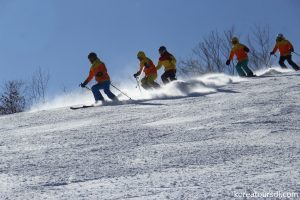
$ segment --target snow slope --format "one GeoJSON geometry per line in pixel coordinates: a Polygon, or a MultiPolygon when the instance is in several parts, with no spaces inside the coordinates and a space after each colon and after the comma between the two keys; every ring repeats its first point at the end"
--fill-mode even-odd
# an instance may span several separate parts
{"type": "MultiPolygon", "coordinates": [[[[159,91],[141,96],[137,95],[135,88],[125,91],[139,100],[135,103],[124,105],[115,105],[72,111],[68,107],[60,108],[80,99],[63,97],[49,104],[36,107],[34,111],[12,115],[0,116],[0,199],[154,199],[238,199],[237,194],[245,192],[292,192],[300,194],[300,128],[299,124],[300,102],[300,73],[288,71],[269,70],[260,72],[261,77],[244,79],[217,74],[196,78],[190,81],[173,83],[159,91]]],[[[91,101],[90,97],[84,96],[85,102],[91,101]]]]}

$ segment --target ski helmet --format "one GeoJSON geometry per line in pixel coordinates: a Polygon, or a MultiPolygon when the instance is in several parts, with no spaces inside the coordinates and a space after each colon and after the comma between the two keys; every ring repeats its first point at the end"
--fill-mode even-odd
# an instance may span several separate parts
{"type": "Polygon", "coordinates": [[[89,52],[88,59],[93,60],[97,58],[97,57],[96,53],[92,52],[90,54],[89,52]]]}
{"type": "Polygon", "coordinates": [[[145,58],[146,56],[144,52],[143,51],[139,51],[137,55],[137,58],[141,59],[139,58],[145,58]]]}
{"type": "Polygon", "coordinates": [[[239,39],[236,37],[232,37],[231,42],[233,43],[231,44],[235,44],[239,43],[239,39]]]}
{"type": "Polygon", "coordinates": [[[285,38],[284,37],[282,33],[278,33],[276,38],[276,42],[280,42],[281,41],[285,38]]]}
{"type": "Polygon", "coordinates": [[[283,40],[284,38],[283,34],[281,33],[279,33],[276,38],[276,42],[279,42],[283,40]]]}
{"type": "Polygon", "coordinates": [[[282,33],[279,33],[277,36],[277,38],[284,38],[284,37],[282,33]]]}
{"type": "Polygon", "coordinates": [[[161,46],[159,49],[159,53],[163,53],[167,50],[165,46],[161,46]]]}

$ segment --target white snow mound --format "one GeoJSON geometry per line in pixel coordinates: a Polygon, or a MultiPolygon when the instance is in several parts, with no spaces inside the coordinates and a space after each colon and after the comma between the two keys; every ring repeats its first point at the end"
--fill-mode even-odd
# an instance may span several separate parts
{"type": "MultiPolygon", "coordinates": [[[[135,100],[165,99],[177,97],[198,96],[217,92],[216,88],[235,82],[239,82],[241,80],[239,77],[222,74],[208,74],[199,77],[193,78],[190,80],[180,80],[174,81],[166,85],[162,85],[160,89],[147,91],[143,90],[140,92],[136,85],[128,85],[118,88],[123,92],[130,97],[135,100]]],[[[71,92],[66,94],[59,95],[53,99],[49,100],[45,103],[42,103],[34,105],[30,108],[30,111],[46,110],[64,107],[81,104],[93,104],[94,102],[93,96],[91,92],[86,90],[80,92],[76,91],[71,92]]],[[[118,95],[120,100],[127,100],[128,98],[119,91],[112,87],[110,88],[114,93],[118,95]]],[[[105,96],[102,91],[103,96],[108,100],[105,96]]]]}

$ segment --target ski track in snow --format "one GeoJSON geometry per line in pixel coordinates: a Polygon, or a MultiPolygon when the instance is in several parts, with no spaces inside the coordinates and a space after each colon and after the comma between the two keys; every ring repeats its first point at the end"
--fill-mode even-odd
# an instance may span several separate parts
{"type": "Polygon", "coordinates": [[[196,78],[189,82],[177,82],[160,91],[149,94],[144,99],[140,97],[138,102],[116,106],[105,106],[72,111],[68,107],[60,108],[63,104],[57,102],[28,112],[4,116],[0,116],[0,157],[0,199],[145,199],[235,199],[234,192],[297,192],[300,196],[300,128],[299,124],[300,102],[300,73],[277,70],[259,71],[261,77],[244,79],[217,74],[196,78]],[[169,90],[178,91],[175,96],[168,94],[169,90]]]}

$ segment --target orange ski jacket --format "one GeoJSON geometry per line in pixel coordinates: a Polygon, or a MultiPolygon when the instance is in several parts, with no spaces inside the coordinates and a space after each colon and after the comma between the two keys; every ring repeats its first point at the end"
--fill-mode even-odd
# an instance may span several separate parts
{"type": "Polygon", "coordinates": [[[279,51],[281,56],[286,56],[291,55],[291,53],[293,50],[293,46],[288,40],[284,39],[280,41],[277,41],[274,47],[272,52],[275,53],[278,49],[279,51]]]}
{"type": "Polygon", "coordinates": [[[248,50],[250,49],[246,46],[240,43],[236,43],[238,44],[234,44],[231,50],[229,58],[230,62],[233,59],[234,55],[235,55],[238,61],[239,62],[243,61],[249,58],[248,57],[246,50],[247,48],[248,50]]]}
{"type": "Polygon", "coordinates": [[[147,57],[143,57],[140,61],[140,67],[139,72],[142,72],[142,70],[145,74],[145,76],[149,76],[153,74],[157,74],[157,71],[154,64],[153,64],[152,60],[147,57]]]}
{"type": "Polygon", "coordinates": [[[96,59],[92,64],[89,74],[86,80],[85,81],[86,83],[90,82],[95,76],[95,80],[99,83],[110,80],[110,78],[107,71],[105,64],[98,59],[96,59]]]}

